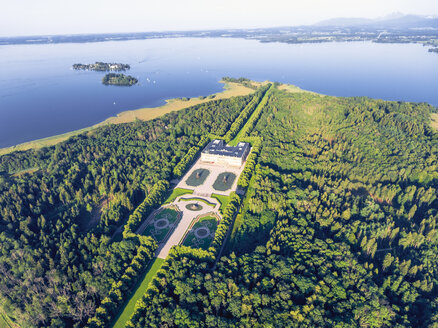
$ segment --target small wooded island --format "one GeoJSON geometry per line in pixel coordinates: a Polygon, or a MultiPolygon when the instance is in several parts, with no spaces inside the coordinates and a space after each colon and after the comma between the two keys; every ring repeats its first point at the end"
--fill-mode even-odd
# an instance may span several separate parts
{"type": "Polygon", "coordinates": [[[432,52],[438,53],[438,47],[434,47],[436,48],[431,48],[427,51],[432,52]]]}
{"type": "Polygon", "coordinates": [[[120,74],[114,73],[107,73],[102,79],[102,83],[105,85],[110,85],[127,86],[131,86],[137,83],[138,81],[137,79],[129,75],[120,74]]]}
{"type": "Polygon", "coordinates": [[[73,69],[78,70],[84,70],[103,71],[125,71],[130,69],[130,65],[128,64],[116,63],[111,63],[97,62],[93,64],[75,64],[73,65],[73,69]]]}

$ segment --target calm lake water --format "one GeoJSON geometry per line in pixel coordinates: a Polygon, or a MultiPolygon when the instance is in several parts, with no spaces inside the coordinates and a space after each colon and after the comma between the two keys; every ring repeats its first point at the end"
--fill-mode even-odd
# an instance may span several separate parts
{"type": "Polygon", "coordinates": [[[438,106],[438,56],[419,45],[376,44],[365,42],[292,45],[277,43],[261,43],[252,40],[232,39],[200,39],[182,38],[98,43],[0,46],[0,148],[32,140],[87,127],[125,110],[162,105],[165,99],[180,97],[196,97],[221,91],[223,85],[218,83],[222,76],[245,77],[258,81],[268,80],[293,84],[302,88],[325,94],[339,96],[366,96],[391,100],[426,102],[438,106]],[[128,73],[138,78],[141,83],[132,87],[105,86],[100,83],[104,73],[87,71],[75,71],[70,68],[75,63],[92,63],[96,61],[129,63],[132,67],[128,73]]]}

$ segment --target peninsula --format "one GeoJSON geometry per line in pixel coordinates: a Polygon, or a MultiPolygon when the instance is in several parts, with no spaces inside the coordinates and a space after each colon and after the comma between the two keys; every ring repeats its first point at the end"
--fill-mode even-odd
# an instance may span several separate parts
{"type": "Polygon", "coordinates": [[[436,130],[437,108],[425,103],[387,101],[361,97],[333,97],[310,92],[279,83],[258,83],[241,78],[241,82],[256,88],[237,96],[227,98],[175,100],[185,105],[183,110],[169,111],[150,120],[134,120],[125,124],[106,124],[80,133],[56,145],[33,150],[18,151],[0,156],[0,273],[0,319],[0,326],[40,327],[137,328],[165,325],[169,327],[266,327],[432,327],[436,320],[437,266],[438,175],[437,171],[438,135],[436,130]]]}
{"type": "Polygon", "coordinates": [[[169,112],[152,120],[137,120],[124,124],[106,124],[71,137],[55,146],[0,155],[0,238],[3,249],[0,255],[0,316],[19,327],[149,327],[153,326],[228,327],[266,326],[279,327],[432,327],[436,317],[437,246],[438,190],[437,155],[438,136],[434,123],[438,113],[435,107],[422,103],[377,100],[364,97],[332,97],[305,91],[279,83],[257,83],[242,79],[252,92],[225,99],[190,99],[183,110],[169,112]]]}
{"type": "Polygon", "coordinates": [[[77,63],[72,66],[74,70],[83,70],[102,71],[125,71],[130,69],[130,65],[128,64],[116,63],[112,63],[96,62],[93,64],[83,64],[77,63]]]}

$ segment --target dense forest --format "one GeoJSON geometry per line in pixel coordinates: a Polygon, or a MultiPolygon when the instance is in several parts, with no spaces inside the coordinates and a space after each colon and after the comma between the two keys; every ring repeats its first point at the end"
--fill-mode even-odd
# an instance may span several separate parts
{"type": "MultiPolygon", "coordinates": [[[[190,147],[196,145],[204,134],[211,133],[224,134],[233,121],[254,96],[250,95],[226,100],[215,100],[170,114],[148,122],[139,121],[127,124],[105,126],[51,147],[14,153],[0,157],[0,304],[3,310],[22,327],[60,327],[83,326],[94,313],[101,300],[107,296],[113,282],[118,281],[135,256],[141,241],[131,234],[122,239],[122,229],[130,214],[153,190],[158,180],[171,180],[173,167],[185,154],[190,147]]],[[[156,246],[150,238],[148,246],[152,253],[156,246]]]]}
{"type": "Polygon", "coordinates": [[[135,78],[129,75],[127,75],[119,73],[107,73],[102,79],[102,83],[105,85],[129,86],[130,86],[134,85],[138,83],[138,79],[135,78]]]}
{"type": "Polygon", "coordinates": [[[336,98],[304,92],[286,92],[277,84],[266,92],[269,85],[248,96],[212,101],[163,116],[152,121],[105,126],[51,147],[0,156],[0,304],[3,310],[22,327],[82,327],[86,323],[128,269],[141,247],[147,259],[157,246],[151,239],[122,231],[129,218],[137,223],[139,209],[189,164],[195,155],[188,150],[201,148],[207,135],[224,136],[231,130],[229,138],[236,135],[252,143],[254,151],[238,184],[247,191],[242,197],[234,193],[212,248],[207,251],[180,246],[175,248],[153,281],[127,326],[136,327],[438,327],[438,231],[436,227],[438,216],[438,134],[430,126],[430,114],[437,109],[424,103],[391,102],[364,98],[336,98]],[[233,221],[233,231],[220,258],[215,257],[233,221]],[[250,102],[264,95],[264,100],[255,106],[250,102]]]}
{"type": "Polygon", "coordinates": [[[115,73],[107,73],[102,79],[102,83],[106,85],[130,86],[136,84],[137,84],[138,80],[130,75],[121,74],[115,73]]]}
{"type": "Polygon", "coordinates": [[[426,104],[391,102],[361,98],[343,98],[325,97],[309,93],[288,93],[277,89],[272,93],[249,136],[263,140],[257,166],[253,174],[225,254],[213,264],[200,251],[178,252],[168,260],[131,320],[130,327],[437,327],[438,323],[438,256],[436,223],[438,216],[437,190],[438,184],[438,135],[430,126],[430,113],[437,110],[426,104]]]}

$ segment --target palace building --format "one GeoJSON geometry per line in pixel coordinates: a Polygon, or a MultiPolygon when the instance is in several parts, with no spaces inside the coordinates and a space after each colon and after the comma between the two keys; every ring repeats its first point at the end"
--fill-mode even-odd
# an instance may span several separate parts
{"type": "Polygon", "coordinates": [[[240,142],[235,146],[230,146],[225,143],[224,140],[214,140],[209,143],[201,153],[201,161],[210,163],[221,164],[227,164],[233,166],[241,166],[245,161],[248,154],[250,150],[250,143],[240,142]]]}

